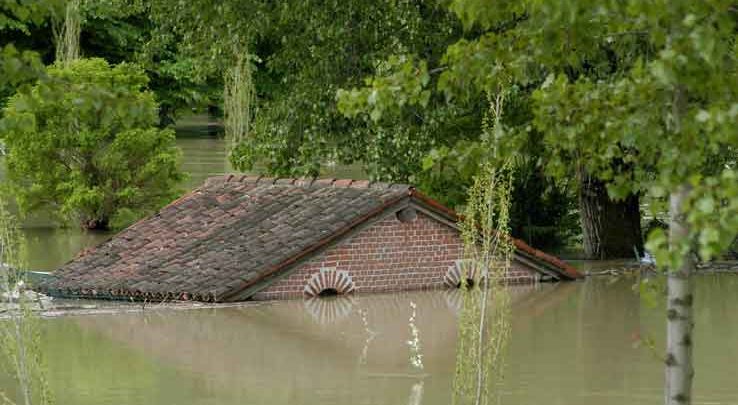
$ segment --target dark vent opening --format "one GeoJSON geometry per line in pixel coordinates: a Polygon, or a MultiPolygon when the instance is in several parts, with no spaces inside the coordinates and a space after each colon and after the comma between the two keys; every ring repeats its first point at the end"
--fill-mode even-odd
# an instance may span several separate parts
{"type": "MultiPolygon", "coordinates": [[[[471,289],[472,288],[475,286],[475,280],[470,278],[469,278],[467,279],[466,280],[466,284],[467,288],[471,289]]],[[[457,288],[461,288],[462,286],[461,282],[458,282],[456,286],[457,288]]]]}
{"type": "Polygon", "coordinates": [[[323,289],[318,295],[318,296],[323,297],[331,297],[339,295],[339,293],[337,289],[333,288],[325,288],[327,289],[323,289]]]}

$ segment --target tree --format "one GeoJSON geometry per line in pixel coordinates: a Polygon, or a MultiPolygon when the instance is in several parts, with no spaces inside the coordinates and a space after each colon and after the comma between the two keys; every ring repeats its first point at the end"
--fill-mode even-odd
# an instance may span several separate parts
{"type": "Polygon", "coordinates": [[[511,333],[511,302],[510,293],[504,281],[510,269],[513,247],[508,225],[512,179],[513,174],[508,166],[497,170],[487,165],[480,169],[480,173],[469,190],[469,197],[462,225],[462,237],[464,244],[464,265],[460,291],[463,305],[459,314],[455,372],[453,382],[452,405],[480,405],[500,402],[499,384],[503,381],[505,365],[505,352],[511,333]],[[474,289],[474,284],[480,288],[474,289]]]}
{"type": "Polygon", "coordinates": [[[173,130],[157,130],[157,107],[152,93],[146,89],[147,77],[140,67],[123,63],[112,67],[102,59],[84,59],[48,68],[48,80],[38,82],[29,93],[20,93],[10,99],[2,124],[2,138],[8,149],[6,160],[9,179],[22,211],[50,208],[64,219],[75,220],[88,230],[122,226],[143,214],[153,211],[176,196],[175,187],[183,177],[178,168],[180,152],[176,147],[173,130]]]}
{"type": "MultiPolygon", "coordinates": [[[[26,295],[21,283],[25,267],[20,261],[19,251],[23,246],[22,236],[18,230],[16,221],[8,212],[4,201],[0,199],[0,304],[9,320],[4,320],[0,326],[0,361],[10,374],[19,384],[21,401],[25,405],[54,403],[44,375],[43,358],[38,342],[39,327],[36,318],[32,312],[32,304],[26,295]]],[[[0,105],[2,105],[7,93],[15,89],[25,90],[28,83],[44,77],[44,68],[37,53],[28,50],[20,51],[12,41],[1,41],[0,46],[0,105]]],[[[32,26],[39,24],[48,16],[49,10],[46,3],[7,1],[0,1],[0,31],[5,39],[8,32],[26,34],[32,26]]],[[[0,399],[4,403],[12,403],[5,393],[0,390],[0,399]]]]}
{"type": "Polygon", "coordinates": [[[407,131],[408,127],[369,127],[358,121],[348,119],[338,110],[335,95],[337,89],[356,86],[367,76],[378,70],[392,68],[386,63],[387,56],[403,48],[435,58],[439,57],[450,33],[458,32],[458,26],[442,1],[402,1],[386,0],[370,2],[352,0],[348,1],[287,1],[264,12],[269,16],[267,28],[261,30],[253,48],[263,62],[257,66],[256,81],[259,107],[251,134],[234,151],[232,160],[237,167],[245,169],[262,162],[271,173],[282,175],[316,175],[325,164],[362,162],[370,176],[377,179],[404,181],[420,167],[420,160],[431,145],[444,137],[447,132],[433,131],[407,131]]]}
{"type": "MultiPolygon", "coordinates": [[[[0,47],[11,44],[16,49],[35,52],[46,65],[64,57],[98,57],[106,59],[110,63],[133,62],[143,67],[149,77],[148,88],[154,92],[159,103],[160,126],[164,127],[173,123],[179,110],[189,107],[220,103],[222,98],[222,79],[213,74],[203,74],[201,67],[208,64],[176,52],[177,41],[182,40],[176,35],[158,31],[152,10],[158,3],[144,0],[82,0],[78,1],[50,0],[39,2],[0,2],[0,12],[4,12],[7,24],[0,23],[0,47]],[[21,23],[16,13],[29,17],[21,23]]],[[[0,104],[17,91],[17,84],[0,87],[0,104]]]]}
{"type": "Polygon", "coordinates": [[[82,12],[81,8],[82,4],[82,0],[65,0],[63,6],[63,12],[57,13],[62,15],[53,19],[53,28],[55,47],[55,61],[61,64],[71,62],[80,58],[80,40],[82,17],[82,12]]]}
{"type": "MultiPolygon", "coordinates": [[[[408,97],[426,99],[422,106],[408,102],[406,108],[384,111],[382,115],[351,114],[335,100],[336,89],[362,85],[365,76],[399,73],[408,80],[408,93],[417,81],[438,81],[438,73],[416,76],[418,57],[432,66],[439,66],[446,47],[461,36],[461,25],[444,1],[375,2],[343,1],[339,2],[289,1],[276,5],[260,1],[228,1],[213,5],[210,1],[202,0],[193,5],[170,0],[158,0],[151,4],[151,17],[156,25],[146,51],[160,72],[170,65],[175,75],[224,82],[226,95],[240,95],[223,99],[228,135],[236,141],[230,158],[237,169],[251,170],[257,163],[271,174],[285,176],[318,175],[324,165],[360,163],[371,178],[385,181],[412,182],[449,205],[460,207],[484,154],[480,145],[482,117],[489,102],[483,94],[455,103],[447,103],[443,92],[425,92],[408,97]],[[249,119],[242,119],[230,110],[242,111],[249,119]],[[234,46],[250,52],[233,55],[234,46]],[[231,86],[241,77],[246,86],[231,86]],[[237,9],[249,9],[249,13],[232,12],[237,9]]],[[[536,167],[520,178],[515,196],[536,212],[518,209],[514,219],[516,235],[531,241],[562,241],[564,237],[547,237],[563,228],[559,217],[568,214],[568,203],[562,215],[554,205],[570,194],[559,185],[549,181],[536,193],[524,193],[526,181],[542,171],[536,167]]]]}
{"type": "Polygon", "coordinates": [[[2,37],[0,41],[0,106],[4,105],[5,99],[19,87],[35,80],[42,75],[43,66],[37,53],[15,43],[20,39],[27,39],[33,28],[41,25],[51,12],[48,3],[18,2],[14,0],[2,0],[0,4],[0,33],[2,37]]]}
{"type": "Polygon", "coordinates": [[[736,58],[736,9],[731,1],[694,2],[690,1],[639,0],[598,3],[574,0],[557,2],[516,2],[500,8],[484,7],[484,1],[461,0],[453,3],[468,23],[494,27],[499,21],[500,13],[510,13],[524,19],[526,28],[514,37],[496,37],[491,47],[514,75],[525,77],[525,72],[543,70],[548,78],[535,86],[534,101],[535,128],[545,132],[549,142],[564,150],[583,150],[589,152],[587,160],[582,162],[586,171],[608,181],[608,192],[620,198],[633,193],[647,193],[657,211],[665,206],[655,203],[668,197],[670,216],[669,238],[659,229],[651,233],[648,244],[660,266],[668,269],[668,314],[665,404],[691,404],[693,328],[692,309],[694,300],[692,276],[695,270],[695,253],[704,260],[712,259],[730,245],[738,228],[738,174],[733,163],[738,134],[734,128],[738,113],[738,62],[736,58]],[[580,67],[577,75],[555,68],[562,65],[580,67]],[[598,69],[595,61],[609,61],[598,69]]]}
{"type": "MultiPolygon", "coordinates": [[[[578,194],[585,250],[593,258],[632,257],[634,247],[642,252],[639,198],[636,194],[617,202],[608,195],[605,182],[583,171],[580,162],[588,160],[588,152],[574,148],[565,149],[547,139],[546,132],[533,128],[532,91],[545,79],[545,70],[533,69],[517,74],[504,64],[505,44],[500,38],[520,38],[528,27],[526,18],[511,12],[502,12],[494,25],[469,24],[458,3],[452,3],[461,20],[467,22],[465,35],[446,38],[449,45],[431,59],[422,54],[405,54],[390,57],[384,69],[368,79],[363,87],[338,91],[339,109],[348,116],[361,118],[371,129],[394,128],[394,132],[429,133],[438,139],[434,144],[424,145],[423,171],[417,170],[413,176],[416,183],[432,194],[437,189],[447,196],[463,195],[479,161],[491,159],[500,162],[514,156],[520,168],[513,197],[513,206],[526,209],[514,209],[512,220],[514,235],[539,244],[543,241],[563,241],[570,235],[569,207],[572,196],[578,194]],[[501,125],[488,140],[479,123],[488,103],[488,94],[499,94],[501,89],[506,93],[508,106],[501,125]],[[543,192],[533,190],[540,184],[543,192]]],[[[493,7],[498,11],[507,7],[502,3],[493,7]]],[[[557,69],[578,70],[567,66],[556,66],[557,69]]],[[[446,203],[460,203],[456,197],[446,203]]]]}
{"type": "Polygon", "coordinates": [[[609,227],[593,224],[591,235],[606,235],[625,227],[619,250],[623,252],[639,246],[638,200],[644,195],[658,213],[667,197],[670,201],[671,223],[669,238],[657,230],[650,235],[649,244],[661,266],[669,268],[669,337],[667,357],[667,404],[691,402],[692,291],[690,277],[694,269],[693,251],[706,260],[720,253],[730,244],[738,227],[738,187],[735,158],[738,135],[732,128],[738,114],[736,99],[736,9],[730,1],[693,2],[664,0],[595,2],[568,0],[556,2],[524,1],[501,1],[492,6],[485,0],[454,0],[450,6],[463,22],[471,38],[463,38],[447,49],[441,68],[427,68],[421,60],[410,60],[416,70],[401,67],[359,89],[338,95],[348,110],[363,109],[375,117],[399,107],[425,105],[428,80],[421,79],[435,70],[441,72],[438,87],[454,98],[474,96],[480,92],[499,95],[502,88],[525,95],[530,118],[517,125],[504,121],[491,135],[495,148],[490,157],[514,155],[525,141],[541,137],[546,149],[546,170],[559,178],[577,177],[583,186],[582,207],[594,203],[596,209],[582,220],[599,218],[599,201],[622,202],[625,206],[611,208],[618,216],[601,222],[609,227]]]}
{"type": "Polygon", "coordinates": [[[257,91],[253,77],[257,63],[261,62],[254,49],[259,39],[268,29],[273,17],[269,12],[278,5],[263,0],[225,1],[198,0],[191,2],[182,2],[174,0],[154,0],[148,4],[148,15],[153,25],[143,56],[146,66],[162,79],[172,79],[180,85],[186,83],[183,90],[171,95],[176,96],[175,102],[185,100],[208,104],[221,103],[224,114],[226,134],[236,143],[250,135],[255,112],[254,98],[257,91]],[[217,85],[221,90],[219,94],[213,91],[217,85]]]}

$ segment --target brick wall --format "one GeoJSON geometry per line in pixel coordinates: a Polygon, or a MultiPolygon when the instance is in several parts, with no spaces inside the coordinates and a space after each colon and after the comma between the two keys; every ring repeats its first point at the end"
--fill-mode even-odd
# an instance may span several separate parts
{"type": "MultiPolygon", "coordinates": [[[[352,279],[356,293],[416,290],[442,288],[444,284],[443,279],[449,267],[455,265],[455,261],[462,257],[462,245],[458,231],[419,212],[417,218],[410,222],[401,222],[393,215],[388,216],[301,265],[289,275],[256,294],[253,298],[258,300],[291,298],[303,296],[305,286],[310,280],[312,276],[323,268],[333,268],[337,271],[346,271],[352,279]]],[[[532,282],[536,274],[516,263],[510,271],[510,282],[532,282]]]]}

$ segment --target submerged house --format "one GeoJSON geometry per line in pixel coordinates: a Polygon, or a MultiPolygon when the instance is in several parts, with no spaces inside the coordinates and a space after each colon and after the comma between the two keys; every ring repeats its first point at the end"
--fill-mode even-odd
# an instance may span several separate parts
{"type": "MultiPolygon", "coordinates": [[[[228,175],[208,179],[203,185],[170,204],[151,217],[141,220],[95,248],[89,249],[56,271],[53,277],[38,285],[41,290],[56,296],[123,299],[188,300],[222,302],[255,299],[280,299],[329,293],[359,293],[458,287],[461,275],[462,243],[455,213],[407,185],[332,179],[281,179],[228,175]]],[[[567,263],[516,240],[513,264],[506,278],[510,283],[521,283],[578,279],[581,275],[567,263]]]]}

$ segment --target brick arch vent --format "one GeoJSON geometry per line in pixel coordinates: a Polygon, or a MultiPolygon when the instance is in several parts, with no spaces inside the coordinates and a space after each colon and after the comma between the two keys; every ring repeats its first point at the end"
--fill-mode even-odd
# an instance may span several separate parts
{"type": "MultiPolygon", "coordinates": [[[[464,269],[461,267],[466,263],[470,262],[467,260],[456,260],[454,264],[448,267],[448,269],[444,277],[444,284],[449,288],[457,288],[460,286],[462,278],[462,274],[464,274],[464,269]]],[[[473,280],[474,284],[478,284],[480,282],[481,278],[478,271],[478,266],[466,266],[466,280],[473,280]]]]}
{"type": "Polygon", "coordinates": [[[313,273],[304,288],[304,293],[306,297],[317,297],[323,292],[329,290],[333,290],[339,295],[347,294],[353,291],[355,287],[351,277],[349,273],[345,271],[338,271],[334,268],[321,268],[319,272],[313,273]]]}

